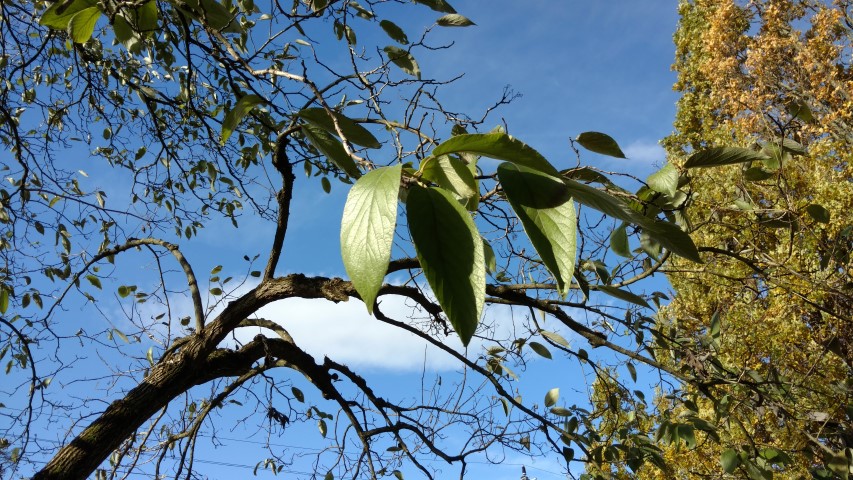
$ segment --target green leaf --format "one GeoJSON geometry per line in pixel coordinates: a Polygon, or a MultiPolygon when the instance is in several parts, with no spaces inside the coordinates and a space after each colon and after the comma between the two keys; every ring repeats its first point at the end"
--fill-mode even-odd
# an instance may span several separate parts
{"type": "Polygon", "coordinates": [[[786,109],[790,115],[803,121],[809,123],[814,121],[813,113],[808,104],[800,100],[794,99],[786,104],[786,109]]]}
{"type": "Polygon", "coordinates": [[[312,11],[316,12],[321,10],[327,6],[328,2],[328,0],[309,0],[309,4],[312,10],[312,11]]]}
{"type": "Polygon", "coordinates": [[[237,104],[225,116],[222,124],[221,141],[221,145],[225,145],[228,139],[244,117],[257,105],[265,103],[264,99],[257,95],[251,94],[244,96],[238,100],[237,104]]]}
{"type": "Polygon", "coordinates": [[[595,285],[595,289],[615,298],[632,303],[647,308],[652,308],[645,299],[629,291],[606,285],[595,285]]]}
{"type": "Polygon", "coordinates": [[[459,27],[472,26],[476,24],[466,17],[458,14],[448,14],[439,18],[436,23],[440,26],[449,27],[459,27]]]}
{"type": "Polygon", "coordinates": [[[614,218],[640,226],[662,245],[674,253],[687,259],[701,263],[697,248],[688,234],[675,225],[667,222],[659,222],[644,216],[631,209],[625,202],[609,194],[595,188],[564,178],[564,183],[568,186],[572,197],[578,202],[600,211],[614,218]]]}
{"type": "Polygon", "coordinates": [[[98,7],[91,7],[82,10],[74,15],[71,19],[68,25],[68,30],[72,41],[79,44],[86,43],[92,37],[96,24],[102,13],[98,7]]]}
{"type": "Polygon", "coordinates": [[[730,448],[723,451],[720,459],[720,463],[724,472],[729,474],[733,472],[740,464],[740,458],[737,452],[734,449],[730,448]]]}
{"type": "Polygon", "coordinates": [[[181,7],[179,9],[190,16],[194,19],[200,21],[204,19],[207,25],[216,30],[226,33],[242,33],[243,30],[235,15],[227,8],[215,0],[184,0],[182,3],[190,8],[189,9],[181,7]]]}
{"type": "Polygon", "coordinates": [[[350,177],[357,178],[361,177],[361,173],[352,157],[348,154],[339,140],[331,135],[327,131],[309,124],[302,125],[302,131],[306,139],[334,164],[350,176],[350,177]]]}
{"type": "Polygon", "coordinates": [[[818,222],[823,223],[829,223],[831,218],[830,212],[826,208],[821,205],[815,204],[811,204],[806,207],[806,211],[812,218],[818,222]]]}
{"type": "Polygon", "coordinates": [[[407,36],[403,30],[398,26],[394,23],[388,20],[382,20],[380,23],[380,27],[384,30],[389,37],[394,40],[401,44],[406,45],[409,43],[407,36]]]}
{"type": "Polygon", "coordinates": [[[766,180],[773,177],[774,173],[766,171],[760,167],[752,167],[743,172],[744,178],[748,181],[761,181],[766,180]]]}
{"type": "Polygon", "coordinates": [[[320,419],[317,423],[320,434],[325,438],[327,434],[327,425],[325,421],[326,420],[320,419]]]}
{"type": "Polygon", "coordinates": [[[399,470],[395,470],[392,472],[396,479],[397,478],[399,480],[404,480],[404,478],[403,473],[399,470]]]}
{"type": "Polygon", "coordinates": [[[667,163],[662,169],[648,177],[646,182],[651,189],[658,192],[666,194],[673,197],[678,189],[679,173],[676,167],[670,163],[667,163]]]}
{"type": "Polygon", "coordinates": [[[593,152],[619,158],[626,158],[624,154],[617,143],[613,138],[606,134],[598,132],[583,132],[574,140],[586,149],[593,152]]]}
{"type": "Polygon", "coordinates": [[[327,111],[322,108],[310,108],[299,111],[298,116],[313,126],[318,127],[333,135],[339,135],[335,127],[335,122],[337,122],[338,126],[343,134],[349,142],[369,148],[377,149],[381,147],[381,144],[371,132],[353,120],[339,113],[334,112],[334,121],[327,111]]]}
{"type": "Polygon", "coordinates": [[[552,359],[552,356],[550,352],[547,347],[538,342],[532,341],[527,344],[533,351],[543,357],[548,359],[552,359]]]}
{"type": "Polygon", "coordinates": [[[102,285],[100,280],[97,276],[93,275],[90,274],[85,277],[89,282],[90,284],[99,289],[101,289],[102,285]]]}
{"type": "Polygon", "coordinates": [[[10,293],[8,289],[4,286],[0,286],[0,314],[5,314],[8,309],[10,301],[10,293]]]}
{"type": "Polygon", "coordinates": [[[847,458],[844,451],[842,451],[825,456],[826,467],[844,480],[849,479],[850,467],[850,463],[847,458]]]}
{"type": "Polygon", "coordinates": [[[712,167],[766,160],[768,157],[761,153],[749,149],[737,147],[716,147],[694,153],[684,164],[684,168],[689,168],[712,167]]]}
{"type": "Polygon", "coordinates": [[[485,293],[485,263],[482,242],[472,218],[446,190],[438,188],[423,188],[415,186],[409,189],[407,204],[407,218],[412,239],[415,245],[417,255],[427,280],[450,322],[463,342],[467,346],[476,330],[483,308],[485,293]]]}
{"type": "Polygon", "coordinates": [[[121,331],[115,328],[111,329],[117,337],[118,336],[120,339],[126,343],[130,343],[129,338],[121,331]]]}
{"type": "Polygon", "coordinates": [[[556,178],[528,168],[510,163],[502,163],[497,170],[498,177],[509,201],[543,263],[555,278],[559,295],[564,298],[567,296],[575,266],[577,234],[577,218],[573,202],[564,183],[556,178]]]}
{"type": "Polygon", "coordinates": [[[291,387],[291,390],[294,397],[298,402],[303,403],[304,403],[304,396],[303,392],[299,389],[295,387],[291,387]]]}
{"type": "Polygon", "coordinates": [[[421,77],[421,72],[418,63],[410,52],[395,46],[388,46],[384,48],[384,50],[388,56],[389,60],[406,73],[420,79],[421,77]]]}
{"type": "Polygon", "coordinates": [[[686,424],[681,424],[677,426],[678,432],[678,436],[684,441],[687,448],[692,449],[696,447],[696,441],[695,434],[693,426],[686,424]]]}
{"type": "Polygon", "coordinates": [[[633,256],[630,249],[628,236],[627,235],[627,224],[623,222],[620,226],[613,230],[610,236],[610,246],[612,251],[618,255],[627,258],[632,258],[633,256]]]}
{"type": "Polygon", "coordinates": [[[636,369],[633,363],[627,362],[626,366],[633,381],[636,382],[637,380],[637,374],[636,369]]]}
{"type": "Polygon", "coordinates": [[[470,211],[476,210],[479,198],[476,181],[468,166],[461,160],[445,155],[425,159],[422,169],[422,174],[424,178],[454,193],[465,207],[470,211]]]}
{"type": "Polygon", "coordinates": [[[132,292],[132,291],[128,286],[122,285],[118,287],[118,294],[121,298],[125,298],[129,296],[132,292]]]}
{"type": "Polygon", "coordinates": [[[451,153],[466,152],[510,162],[558,177],[559,173],[539,152],[520,141],[505,133],[496,132],[485,134],[466,134],[454,136],[442,143],[433,151],[433,155],[437,156],[451,153]]]}
{"type": "Polygon", "coordinates": [[[158,28],[158,12],[156,0],[150,0],[134,11],[132,11],[132,16],[136,27],[140,32],[147,33],[152,33],[158,28]]]}
{"type": "Polygon", "coordinates": [[[59,1],[52,4],[42,15],[39,21],[41,25],[60,30],[67,30],[72,17],[81,11],[98,5],[96,0],[75,0],[60,13],[60,9],[65,2],[59,1]]]}
{"type": "Polygon", "coordinates": [[[493,274],[497,271],[496,262],[496,258],[493,250],[490,244],[484,239],[482,239],[485,260],[485,264],[488,272],[493,274]]]}
{"type": "Polygon", "coordinates": [[[540,334],[544,337],[559,345],[566,347],[569,347],[569,342],[563,337],[557,333],[543,330],[540,330],[540,334]]]}
{"type": "Polygon", "coordinates": [[[367,306],[368,312],[372,314],[374,304],[388,268],[396,225],[398,195],[402,170],[402,164],[396,166],[377,168],[359,179],[349,192],[344,209],[340,237],[343,262],[348,275],[357,291],[367,306]]]}
{"type": "Polygon", "coordinates": [[[547,392],[544,399],[544,403],[545,407],[550,407],[554,406],[559,398],[559,388],[553,388],[547,392]]]}
{"type": "Polygon", "coordinates": [[[456,10],[451,6],[444,0],[412,0],[415,2],[427,6],[433,10],[444,13],[456,13],[456,10]]]}

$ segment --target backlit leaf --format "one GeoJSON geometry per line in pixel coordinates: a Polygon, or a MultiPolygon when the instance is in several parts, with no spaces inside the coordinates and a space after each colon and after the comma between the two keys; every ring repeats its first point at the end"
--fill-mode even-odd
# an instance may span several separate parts
{"type": "Polygon", "coordinates": [[[559,176],[559,172],[538,152],[524,143],[505,133],[497,132],[485,134],[464,134],[454,136],[442,143],[432,153],[436,156],[452,153],[463,152],[469,152],[479,155],[511,162],[515,164],[533,169],[555,176],[559,176]]]}
{"type": "Polygon", "coordinates": [[[684,168],[712,167],[766,160],[768,157],[761,153],[749,149],[737,147],[716,147],[694,153],[684,164],[684,168]]]}
{"type": "Polygon", "coordinates": [[[371,132],[353,120],[339,113],[334,112],[334,121],[325,109],[321,108],[310,108],[299,111],[298,116],[313,126],[318,127],[333,135],[339,135],[335,126],[335,121],[348,142],[369,148],[380,148],[381,144],[371,132]]]}
{"type": "Polygon", "coordinates": [[[647,308],[652,308],[645,299],[629,291],[606,285],[596,285],[595,289],[615,298],[629,302],[647,308]]]}
{"type": "Polygon", "coordinates": [[[468,344],[476,330],[483,308],[485,292],[485,264],[482,241],[472,218],[445,189],[413,187],[409,190],[407,202],[407,217],[410,231],[420,263],[429,284],[448,318],[464,345],[468,344]]]}
{"type": "Polygon", "coordinates": [[[449,4],[444,0],[414,0],[414,2],[427,6],[433,10],[444,13],[456,13],[456,10],[449,4]]]}
{"type": "Polygon", "coordinates": [[[372,313],[375,300],[386,273],[390,259],[397,214],[397,200],[402,169],[402,165],[375,169],[359,179],[349,192],[344,209],[340,237],[343,262],[349,278],[367,306],[368,312],[372,313]]]}
{"type": "Polygon", "coordinates": [[[540,343],[533,341],[528,342],[528,346],[536,353],[545,358],[552,359],[552,356],[549,350],[545,346],[540,343]]]}
{"type": "Polygon", "coordinates": [[[549,390],[545,396],[544,403],[545,407],[550,407],[554,406],[559,398],[559,388],[554,388],[549,390]]]}
{"type": "Polygon", "coordinates": [[[421,77],[421,72],[417,62],[410,52],[395,46],[388,46],[383,49],[388,56],[389,60],[406,73],[420,79],[421,77]]]}
{"type": "Polygon", "coordinates": [[[74,15],[69,22],[68,29],[71,39],[76,43],[86,43],[92,37],[96,24],[102,13],[98,7],[91,7],[82,10],[74,15]]]}
{"type": "Polygon", "coordinates": [[[441,187],[453,192],[468,210],[476,210],[479,194],[474,177],[467,165],[462,160],[446,155],[442,155],[424,160],[423,177],[441,187]]]}
{"type": "Polygon", "coordinates": [[[382,20],[380,23],[380,27],[384,30],[389,37],[401,44],[406,45],[409,43],[407,36],[403,30],[398,26],[394,23],[388,20],[382,20]]]}
{"type": "Polygon", "coordinates": [[[39,21],[41,25],[60,30],[67,30],[72,17],[81,11],[96,6],[97,0],[75,0],[69,5],[64,5],[65,2],[59,1],[53,3],[42,15],[39,21]],[[62,6],[66,8],[60,12],[62,6]]]}
{"type": "Polygon", "coordinates": [[[331,135],[326,130],[307,124],[302,126],[302,131],[306,139],[325,156],[330,161],[353,178],[359,178],[361,173],[352,157],[348,154],[339,140],[331,135]]]}
{"type": "Polygon", "coordinates": [[[541,260],[556,280],[558,293],[565,299],[570,287],[575,265],[577,234],[577,217],[573,203],[566,187],[559,179],[528,168],[510,163],[502,163],[497,170],[498,176],[509,201],[517,215],[541,260]]]}
{"type": "Polygon", "coordinates": [[[629,245],[629,240],[627,234],[627,224],[623,223],[620,226],[613,230],[610,236],[610,242],[611,250],[618,255],[624,257],[629,258],[633,258],[629,245]]]}
{"type": "Polygon", "coordinates": [[[448,14],[439,18],[436,23],[440,26],[451,27],[459,27],[472,26],[476,24],[466,17],[458,14],[448,14]]]}
{"type": "Polygon", "coordinates": [[[671,197],[675,195],[678,187],[679,173],[676,167],[670,163],[667,163],[662,169],[648,177],[646,182],[651,189],[655,191],[669,195],[671,197]]]}
{"type": "Polygon", "coordinates": [[[617,143],[613,138],[606,134],[598,132],[583,132],[574,140],[586,149],[593,152],[619,158],[626,158],[624,154],[617,143]]]}
{"type": "Polygon", "coordinates": [[[740,459],[738,454],[736,450],[730,448],[723,451],[720,459],[720,463],[724,472],[729,474],[735,471],[735,470],[740,464],[740,459]]]}
{"type": "Polygon", "coordinates": [[[223,146],[244,117],[257,105],[266,102],[259,95],[250,94],[244,96],[238,100],[237,104],[225,115],[222,125],[221,140],[220,142],[223,146]]]}
{"type": "Polygon", "coordinates": [[[811,204],[806,207],[806,212],[815,220],[821,223],[829,223],[831,218],[830,212],[826,208],[821,205],[815,204],[811,204]]]}

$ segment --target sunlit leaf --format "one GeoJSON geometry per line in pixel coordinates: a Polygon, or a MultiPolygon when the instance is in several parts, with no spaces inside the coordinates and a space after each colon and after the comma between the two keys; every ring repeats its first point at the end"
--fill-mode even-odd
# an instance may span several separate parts
{"type": "Polygon", "coordinates": [[[485,134],[464,134],[454,136],[442,143],[433,151],[433,155],[437,156],[451,153],[468,152],[478,155],[507,161],[558,177],[559,173],[539,152],[520,141],[505,133],[496,132],[485,134]]]}
{"type": "Polygon", "coordinates": [[[629,245],[629,241],[627,233],[627,224],[623,222],[620,226],[613,230],[610,236],[610,246],[612,251],[618,255],[624,257],[629,258],[633,258],[629,245]]]}
{"type": "Polygon", "coordinates": [[[467,165],[462,161],[447,154],[435,157],[430,157],[424,161],[422,172],[423,177],[441,187],[453,192],[467,209],[471,211],[476,210],[479,196],[475,179],[467,165]]]}
{"type": "Polygon", "coordinates": [[[372,313],[375,300],[388,268],[396,225],[397,209],[397,201],[402,169],[402,165],[378,168],[361,177],[350,190],[344,209],[340,237],[343,262],[348,275],[367,306],[368,312],[372,313]]]}
{"type": "Polygon", "coordinates": [[[384,48],[385,53],[388,55],[389,60],[406,73],[420,79],[421,77],[421,72],[418,64],[413,55],[408,51],[392,45],[384,48]]]}
{"type": "Polygon", "coordinates": [[[482,313],[485,293],[485,263],[482,242],[472,218],[445,189],[413,187],[409,190],[407,202],[407,217],[410,231],[420,263],[429,284],[448,318],[464,345],[468,344],[476,330],[482,313]]]}
{"type": "Polygon", "coordinates": [[[448,14],[439,18],[436,23],[440,26],[451,27],[459,27],[472,26],[476,24],[466,17],[458,14],[448,14]]]}
{"type": "Polygon", "coordinates": [[[92,37],[96,24],[102,13],[98,7],[91,7],[82,10],[74,15],[69,22],[68,29],[71,39],[76,43],[86,43],[92,37]]]}
{"type": "Polygon", "coordinates": [[[328,159],[339,168],[345,172],[351,177],[356,178],[360,177],[361,173],[352,157],[347,153],[341,142],[326,131],[322,129],[309,124],[302,125],[302,131],[308,141],[328,159]]]}
{"type": "Polygon", "coordinates": [[[444,0],[412,0],[415,2],[427,6],[433,10],[444,13],[456,13],[456,10],[449,4],[444,0]]]}
{"type": "Polygon", "coordinates": [[[549,407],[554,406],[559,398],[559,388],[553,388],[547,392],[544,399],[544,403],[545,407],[549,407]]]}
{"type": "Polygon", "coordinates": [[[225,115],[222,125],[221,140],[220,142],[223,146],[244,117],[257,105],[264,103],[264,99],[257,95],[250,94],[244,96],[238,100],[237,104],[225,115]]]}
{"type": "Polygon", "coordinates": [[[565,299],[570,287],[575,265],[577,234],[577,218],[573,202],[564,183],[556,178],[528,168],[510,163],[502,163],[497,170],[501,185],[541,260],[556,280],[558,293],[565,299]]]}
{"type": "Polygon", "coordinates": [[[552,356],[550,352],[547,347],[535,341],[530,341],[532,342],[528,342],[528,346],[536,353],[541,356],[545,358],[552,359],[552,356]]]}
{"type": "Polygon", "coordinates": [[[687,168],[712,167],[766,160],[768,157],[761,153],[749,149],[737,147],[717,147],[700,151],[695,153],[685,162],[684,167],[687,168]]]}
{"type": "Polygon", "coordinates": [[[670,163],[667,163],[662,169],[648,177],[646,182],[651,189],[655,191],[669,195],[671,197],[675,195],[678,187],[679,173],[676,167],[670,163]]]}
{"type": "Polygon", "coordinates": [[[60,30],[67,30],[72,17],[81,11],[92,7],[96,7],[98,1],[94,0],[75,0],[69,5],[65,5],[65,2],[61,1],[54,2],[42,15],[39,21],[41,25],[60,30]]]}
{"type": "Polygon", "coordinates": [[[380,27],[384,30],[389,37],[401,44],[406,45],[409,43],[408,39],[404,31],[398,26],[394,23],[388,20],[382,20],[380,23],[380,27]]]}
{"type": "Polygon", "coordinates": [[[380,148],[381,144],[371,132],[353,120],[339,113],[334,112],[334,122],[327,111],[322,108],[310,108],[299,111],[298,116],[313,126],[318,127],[333,135],[339,135],[335,126],[335,122],[349,142],[369,148],[380,148]]]}
{"type": "Polygon", "coordinates": [[[596,285],[595,289],[615,298],[648,308],[652,308],[645,299],[629,291],[615,287],[606,285],[596,285]]]}
{"type": "Polygon", "coordinates": [[[592,152],[619,158],[626,158],[618,144],[613,138],[606,134],[598,132],[583,132],[574,140],[584,148],[592,152]]]}

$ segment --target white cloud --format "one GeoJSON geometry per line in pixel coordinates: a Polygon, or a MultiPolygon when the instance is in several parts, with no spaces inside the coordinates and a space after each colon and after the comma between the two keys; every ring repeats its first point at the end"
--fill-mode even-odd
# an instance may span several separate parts
{"type": "Polygon", "coordinates": [[[647,140],[637,140],[628,145],[624,150],[625,155],[631,160],[648,164],[664,164],[666,157],[666,152],[658,143],[647,140]]]}

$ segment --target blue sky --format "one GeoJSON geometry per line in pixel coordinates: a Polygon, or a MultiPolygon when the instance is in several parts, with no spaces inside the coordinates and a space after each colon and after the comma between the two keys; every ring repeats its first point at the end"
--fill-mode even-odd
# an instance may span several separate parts
{"type": "MultiPolygon", "coordinates": [[[[435,29],[434,43],[456,42],[452,50],[416,53],[424,76],[446,79],[464,73],[463,77],[443,91],[442,101],[450,111],[479,112],[491,105],[507,85],[522,96],[490,117],[486,128],[505,122],[511,133],[540,151],[559,168],[575,165],[568,139],[588,130],[607,132],[619,142],[629,159],[612,159],[585,152],[583,163],[644,178],[666,160],[656,141],[670,133],[677,97],[670,88],[676,78],[670,70],[674,49],[671,38],[677,21],[675,1],[651,1],[455,0],[452,6],[478,24],[469,28],[435,29]]],[[[343,363],[352,363],[368,376],[378,391],[398,395],[419,390],[425,367],[428,375],[450,375],[453,363],[407,335],[374,326],[359,302],[336,305],[314,301],[293,300],[264,310],[263,315],[283,319],[297,342],[315,356],[328,355],[343,363]]],[[[298,272],[315,275],[346,276],[340,258],[337,228],[348,188],[334,182],[331,195],[322,192],[318,178],[305,179],[298,171],[289,230],[279,274],[298,272]]],[[[261,223],[244,216],[238,231],[223,223],[202,230],[185,251],[197,273],[205,273],[221,262],[231,275],[243,273],[242,255],[266,254],[272,231],[261,223]]],[[[262,454],[246,437],[239,422],[221,432],[223,447],[204,447],[197,452],[198,471],[213,478],[232,478],[245,475],[262,454]]],[[[560,478],[561,461],[546,459],[532,461],[512,455],[500,466],[472,463],[471,478],[518,479],[522,462],[528,466],[528,474],[541,480],[560,478]]],[[[583,374],[574,371],[555,376],[545,361],[533,362],[525,378],[525,393],[539,399],[551,386],[559,386],[567,400],[587,389],[583,374]]],[[[425,8],[407,7],[389,18],[413,32],[435,13],[425,8]]],[[[314,448],[307,439],[317,433],[295,429],[272,441],[299,453],[301,448],[314,448]]],[[[388,300],[388,310],[406,315],[406,302],[388,300]]],[[[292,471],[310,472],[310,463],[297,459],[292,471]]],[[[492,310],[505,324],[512,321],[508,311],[492,310]]]]}

